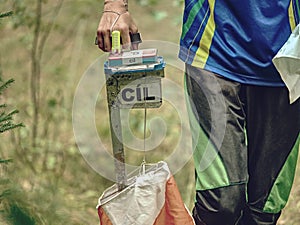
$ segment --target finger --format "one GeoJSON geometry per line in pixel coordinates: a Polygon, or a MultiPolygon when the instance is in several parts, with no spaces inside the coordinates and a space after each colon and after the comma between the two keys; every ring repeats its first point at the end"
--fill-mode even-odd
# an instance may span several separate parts
{"type": "Polygon", "coordinates": [[[110,32],[106,32],[103,36],[104,46],[104,51],[108,52],[111,51],[111,43],[110,32]]]}
{"type": "Polygon", "coordinates": [[[140,44],[136,43],[133,43],[131,46],[132,50],[138,50],[138,45],[140,44]]]}
{"type": "Polygon", "coordinates": [[[130,50],[131,46],[131,42],[130,38],[129,31],[128,29],[121,31],[122,45],[122,49],[125,50],[130,50]]]}
{"type": "Polygon", "coordinates": [[[104,45],[103,38],[101,34],[97,34],[97,36],[95,44],[97,44],[100,49],[104,51],[104,45]]]}
{"type": "Polygon", "coordinates": [[[138,28],[132,20],[132,23],[130,27],[130,33],[134,34],[138,33],[138,28]]]}

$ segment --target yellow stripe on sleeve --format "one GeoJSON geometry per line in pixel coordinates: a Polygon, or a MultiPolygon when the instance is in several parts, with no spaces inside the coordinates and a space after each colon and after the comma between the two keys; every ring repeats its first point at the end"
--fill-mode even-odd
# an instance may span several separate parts
{"type": "Polygon", "coordinates": [[[209,53],[212,42],[213,36],[214,36],[215,28],[214,14],[215,0],[208,0],[209,4],[210,16],[209,15],[208,21],[201,39],[199,45],[199,47],[197,51],[193,62],[192,65],[196,67],[204,68],[205,65],[209,56],[209,53]]]}
{"type": "Polygon", "coordinates": [[[295,17],[293,9],[293,1],[291,0],[290,3],[288,11],[289,19],[291,30],[294,30],[295,26],[296,28],[295,17]]]}

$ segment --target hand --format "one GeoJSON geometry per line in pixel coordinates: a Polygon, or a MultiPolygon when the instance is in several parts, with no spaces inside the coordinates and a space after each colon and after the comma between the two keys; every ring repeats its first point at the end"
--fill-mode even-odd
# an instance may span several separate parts
{"type": "Polygon", "coordinates": [[[102,50],[107,52],[111,51],[111,33],[114,29],[120,31],[122,42],[122,49],[137,49],[137,45],[131,46],[130,33],[134,34],[138,32],[138,29],[126,7],[122,1],[123,0],[116,0],[114,1],[106,2],[109,4],[105,4],[104,11],[99,23],[97,31],[98,47],[102,50]]]}

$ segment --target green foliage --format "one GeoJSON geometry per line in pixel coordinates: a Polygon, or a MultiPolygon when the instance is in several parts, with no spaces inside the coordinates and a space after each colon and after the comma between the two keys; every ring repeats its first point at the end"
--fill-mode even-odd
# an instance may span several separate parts
{"type": "MultiPolygon", "coordinates": [[[[36,219],[32,218],[31,214],[28,209],[25,205],[24,200],[17,197],[18,195],[11,185],[10,179],[4,176],[5,172],[2,172],[0,179],[0,199],[2,210],[0,216],[4,219],[6,223],[13,225],[35,225],[36,219]]],[[[13,116],[18,113],[18,110],[13,110],[7,113],[6,110],[7,105],[3,103],[0,103],[0,133],[11,130],[15,128],[23,126],[22,123],[15,124],[13,120],[13,116]]],[[[12,78],[7,81],[3,81],[2,78],[3,75],[0,67],[0,95],[2,95],[5,89],[7,89],[14,81],[12,78]]],[[[3,170],[8,163],[12,162],[12,159],[0,159],[0,169],[3,170]]],[[[0,13],[0,19],[10,16],[14,13],[11,11],[3,13],[0,13]]]]}
{"type": "MultiPolygon", "coordinates": [[[[154,19],[154,20],[158,21],[158,22],[163,20],[164,19],[170,14],[169,11],[163,10],[161,10],[157,8],[156,7],[159,2],[159,0],[136,0],[138,4],[139,4],[144,7],[147,7],[149,11],[152,15],[154,19]]],[[[180,7],[182,6],[184,1],[182,0],[172,0],[174,1],[169,1],[170,7],[180,7]]],[[[178,16],[174,17],[174,21],[177,21],[179,16],[181,20],[181,15],[176,15],[178,16]]]]}
{"type": "Polygon", "coordinates": [[[36,225],[38,220],[32,216],[33,212],[30,211],[30,207],[27,203],[23,196],[23,199],[22,197],[21,192],[12,187],[9,188],[11,189],[6,190],[1,194],[0,199],[4,209],[2,213],[2,216],[8,224],[13,225],[36,225]]]}
{"type": "Polygon", "coordinates": [[[67,73],[70,65],[69,58],[61,64],[62,55],[71,53],[70,48],[65,49],[61,47],[70,46],[76,33],[73,27],[78,24],[79,15],[90,15],[90,7],[84,12],[82,5],[88,6],[87,1],[75,1],[66,6],[68,10],[71,5],[72,12],[67,16],[72,19],[75,14],[76,21],[69,27],[69,20],[64,19],[56,20],[63,5],[63,0],[54,1],[34,0],[23,1],[12,0],[13,16],[8,26],[4,28],[9,32],[15,42],[11,48],[7,46],[8,54],[12,52],[11,57],[20,63],[18,67],[12,67],[14,73],[25,75],[25,79],[18,83],[17,92],[12,99],[22,106],[21,114],[26,127],[16,130],[0,142],[0,152],[8,153],[7,149],[11,148],[14,161],[7,173],[8,179],[3,177],[3,186],[0,185],[0,191],[12,190],[4,195],[0,207],[4,208],[2,216],[9,225],[59,224],[91,224],[92,220],[98,220],[95,207],[99,193],[111,183],[92,171],[81,157],[74,143],[70,116],[72,105],[72,87],[68,84],[70,80],[67,73]],[[48,41],[53,34],[55,40],[48,41]],[[11,189],[12,183],[18,190],[11,189]],[[86,208],[90,208],[87,215],[86,208]],[[73,12],[78,9],[78,14],[73,12]]]}
{"type": "Polygon", "coordinates": [[[8,163],[12,163],[12,159],[0,159],[0,170],[2,170],[0,181],[0,201],[1,205],[0,216],[0,223],[2,218],[6,224],[13,225],[36,225],[37,218],[34,218],[34,213],[30,211],[30,207],[27,202],[22,190],[17,190],[16,188],[18,185],[12,182],[8,177],[5,169],[8,163]]]}
{"type": "MultiPolygon", "coordinates": [[[[0,133],[22,126],[23,126],[22,123],[14,124],[13,120],[13,116],[18,113],[18,110],[14,110],[7,113],[5,110],[7,106],[6,104],[0,103],[0,133]]],[[[12,79],[7,80],[9,81],[4,82],[1,78],[1,70],[0,72],[0,96],[3,92],[5,88],[6,89],[10,84],[14,82],[14,80],[12,79]]]]}
{"type": "MultiPolygon", "coordinates": [[[[17,124],[14,124],[13,121],[13,116],[18,113],[18,110],[14,110],[10,112],[9,113],[5,112],[6,104],[0,103],[0,133],[22,126],[22,124],[21,123],[17,124]]],[[[8,79],[10,80],[4,82],[2,79],[2,71],[0,66],[0,95],[2,94],[4,90],[8,88],[8,86],[14,82],[14,80],[12,79],[8,79]]],[[[14,13],[11,11],[7,11],[9,12],[0,13],[0,19],[11,16],[14,13]]]]}
{"type": "Polygon", "coordinates": [[[17,205],[13,204],[15,205],[10,205],[8,220],[10,220],[13,225],[34,225],[36,224],[34,219],[28,216],[28,212],[17,205]]]}
{"type": "Polygon", "coordinates": [[[13,14],[13,11],[7,11],[9,12],[0,13],[0,18],[2,18],[10,16],[13,14]]]}
{"type": "Polygon", "coordinates": [[[13,161],[11,160],[13,159],[9,159],[3,160],[5,159],[0,159],[0,165],[2,163],[6,164],[13,161]]]}
{"type": "Polygon", "coordinates": [[[2,94],[4,89],[6,89],[9,85],[13,83],[15,81],[13,79],[7,80],[9,81],[3,82],[3,80],[1,78],[2,74],[1,73],[3,72],[0,71],[0,94],[2,94]]]}

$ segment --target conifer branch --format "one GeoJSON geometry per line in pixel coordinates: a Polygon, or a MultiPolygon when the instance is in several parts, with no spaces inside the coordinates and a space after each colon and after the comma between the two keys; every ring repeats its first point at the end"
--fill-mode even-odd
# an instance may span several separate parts
{"type": "Polygon", "coordinates": [[[13,11],[7,11],[9,12],[0,13],[0,18],[8,17],[9,16],[13,15],[13,11]]]}

